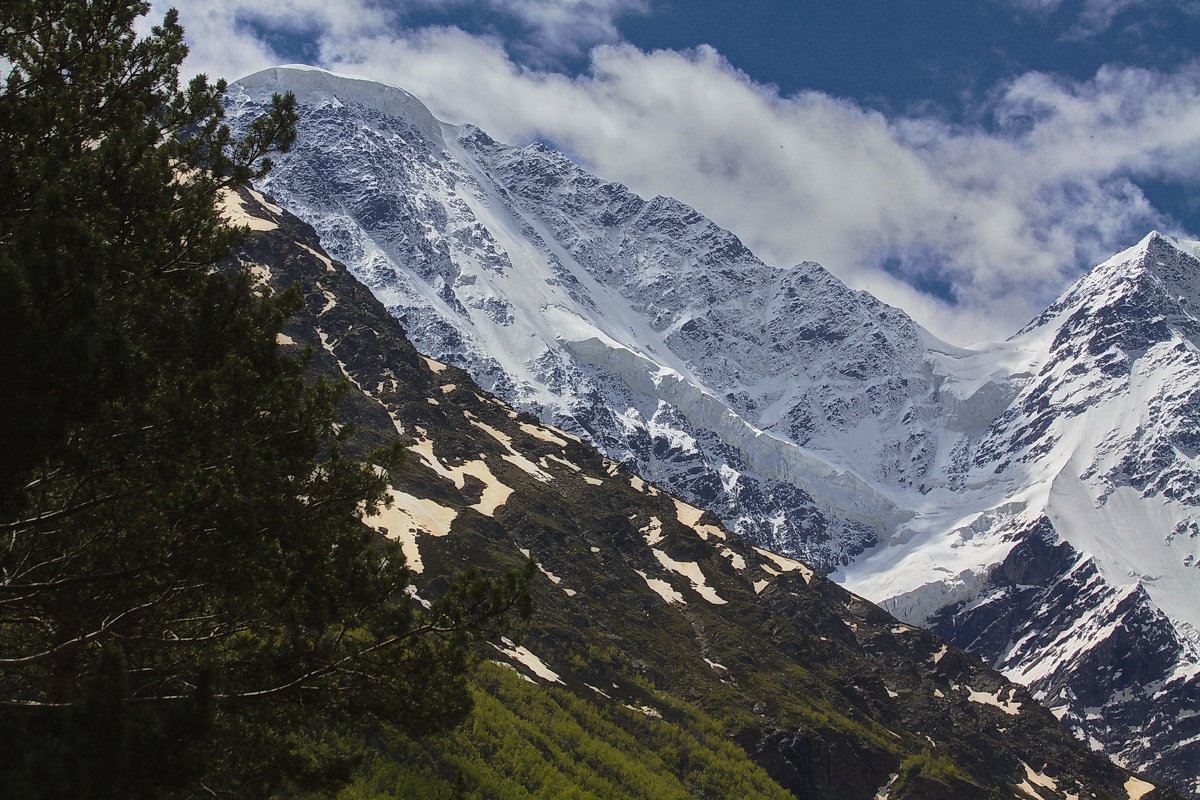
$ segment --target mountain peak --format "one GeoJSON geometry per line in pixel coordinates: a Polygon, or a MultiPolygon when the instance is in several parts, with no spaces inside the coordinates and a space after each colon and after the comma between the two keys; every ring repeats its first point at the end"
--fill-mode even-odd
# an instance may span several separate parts
{"type": "Polygon", "coordinates": [[[387,115],[407,120],[415,125],[437,142],[442,142],[442,125],[419,99],[402,89],[369,79],[337,74],[321,68],[304,65],[292,64],[268,68],[239,79],[229,89],[235,96],[238,90],[258,99],[272,93],[292,92],[299,98],[319,99],[324,96],[332,103],[359,103],[387,115]]]}
{"type": "Polygon", "coordinates": [[[1200,296],[1200,242],[1186,240],[1166,235],[1153,231],[1138,245],[1143,254],[1142,267],[1152,272],[1181,295],[1194,299],[1200,296]]]}
{"type": "MultiPolygon", "coordinates": [[[[1157,230],[1152,230],[1136,244],[1118,253],[1095,267],[1091,272],[1105,272],[1109,273],[1130,270],[1149,270],[1156,273],[1168,263],[1177,261],[1180,255],[1187,256],[1190,262],[1196,262],[1200,257],[1200,243],[1165,234],[1157,230]]],[[[1192,270],[1200,269],[1200,264],[1192,264],[1192,270]]]]}
{"type": "Polygon", "coordinates": [[[1194,304],[1200,300],[1200,242],[1182,239],[1153,230],[1136,244],[1120,252],[1094,267],[1082,276],[1052,304],[1015,335],[1020,336],[1086,307],[1093,310],[1116,303],[1122,306],[1154,307],[1161,314],[1164,310],[1163,302],[1168,306],[1194,304]]]}
{"type": "Polygon", "coordinates": [[[1178,303],[1193,304],[1200,299],[1200,242],[1194,242],[1152,231],[1136,245],[1114,256],[1096,267],[1079,281],[1068,294],[1082,299],[1076,288],[1101,301],[1110,302],[1117,296],[1132,298],[1139,297],[1158,305],[1157,313],[1165,313],[1166,307],[1178,303]]]}

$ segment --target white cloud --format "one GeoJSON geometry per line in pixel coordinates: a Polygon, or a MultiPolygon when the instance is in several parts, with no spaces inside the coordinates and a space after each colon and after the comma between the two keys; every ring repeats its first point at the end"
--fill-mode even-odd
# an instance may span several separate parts
{"type": "Polygon", "coordinates": [[[413,12],[475,13],[509,21],[518,31],[505,44],[526,63],[543,67],[555,65],[561,58],[584,57],[593,45],[620,41],[617,20],[623,16],[650,13],[652,0],[337,0],[265,0],[253,3],[242,0],[154,0],[156,13],[172,6],[178,7],[194,49],[192,64],[205,66],[227,65],[239,76],[277,62],[262,37],[265,33],[310,34],[343,42],[401,27],[413,12]]]}
{"type": "Polygon", "coordinates": [[[158,20],[167,8],[178,7],[190,50],[186,67],[190,74],[201,72],[231,80],[279,63],[279,57],[262,38],[263,31],[308,33],[314,36],[348,40],[383,30],[390,26],[390,16],[376,4],[367,0],[258,0],[154,0],[148,20],[158,20]]]}
{"type": "Polygon", "coordinates": [[[1171,9],[1193,15],[1200,12],[1200,5],[1193,0],[1084,0],[1080,3],[1072,3],[1065,0],[998,0],[1022,12],[1031,12],[1040,16],[1048,16],[1066,7],[1072,9],[1070,25],[1063,34],[1065,40],[1085,39],[1103,33],[1109,29],[1118,15],[1131,8],[1137,8],[1142,10],[1171,9]]]}
{"type": "Polygon", "coordinates": [[[1130,8],[1140,5],[1144,0],[1087,0],[1069,34],[1078,37],[1084,37],[1104,31],[1110,26],[1117,15],[1130,8]]]}
{"type": "Polygon", "coordinates": [[[487,5],[497,12],[512,15],[531,28],[533,33],[529,50],[536,60],[544,62],[551,61],[556,55],[580,56],[596,44],[618,42],[621,37],[615,21],[622,15],[649,12],[648,0],[486,0],[487,5]]]}
{"type": "Polygon", "coordinates": [[[498,139],[519,142],[546,136],[575,153],[599,176],[623,182],[642,195],[665,194],[680,198],[736,233],[769,264],[788,265],[804,259],[819,260],[854,287],[865,288],[902,307],[941,336],[962,342],[1007,336],[1055,296],[1085,261],[1094,262],[1136,241],[1153,226],[1170,226],[1150,206],[1132,179],[1154,177],[1194,181],[1200,174],[1200,67],[1193,65],[1171,74],[1105,67],[1091,81],[1070,84],[1034,72],[997,89],[986,110],[993,128],[954,126],[929,118],[894,119],[818,92],[782,98],[774,88],[757,84],[710,48],[646,53],[625,45],[596,47],[589,75],[575,78],[515,64],[498,40],[472,36],[453,28],[429,28],[393,34],[332,26],[320,37],[323,66],[400,85],[420,97],[444,120],[477,124],[498,139]],[[888,258],[911,282],[923,273],[952,287],[958,302],[954,307],[918,291],[879,267],[888,258]]]}

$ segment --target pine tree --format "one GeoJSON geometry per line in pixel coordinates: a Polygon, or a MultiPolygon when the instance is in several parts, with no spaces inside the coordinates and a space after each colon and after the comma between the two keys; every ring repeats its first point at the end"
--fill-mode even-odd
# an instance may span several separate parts
{"type": "Polygon", "coordinates": [[[298,300],[293,293],[256,293],[248,275],[213,268],[245,232],[224,224],[216,202],[221,192],[265,174],[269,152],[290,146],[295,120],[292,97],[280,97],[244,139],[235,140],[221,120],[224,83],[199,76],[181,89],[178,69],[187,52],[175,12],[142,38],[133,29],[149,5],[128,0],[8,0],[0,8],[0,286],[0,684],[0,778],[8,796],[158,796],[199,786],[244,796],[266,794],[284,768],[303,773],[305,761],[285,731],[318,715],[371,712],[416,731],[459,719],[469,705],[463,678],[472,659],[471,640],[487,621],[528,601],[518,574],[490,581],[467,575],[420,618],[403,599],[407,576],[400,551],[379,541],[360,519],[380,504],[397,447],[364,463],[343,456],[334,416],[341,386],[304,381],[304,363],[280,355],[274,336],[298,300]]]}

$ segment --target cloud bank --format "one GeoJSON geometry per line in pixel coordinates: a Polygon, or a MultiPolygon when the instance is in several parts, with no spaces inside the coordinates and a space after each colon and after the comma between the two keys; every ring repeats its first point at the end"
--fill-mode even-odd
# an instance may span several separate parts
{"type": "Polygon", "coordinates": [[[1136,183],[1145,179],[1195,180],[1200,174],[1200,62],[1164,74],[1130,67],[1105,67],[1088,81],[1072,83],[1034,72],[996,87],[978,116],[986,125],[952,125],[933,117],[892,118],[817,91],[788,96],[750,79],[709,47],[647,53],[616,41],[614,18],[646,7],[620,0],[581,0],[505,5],[529,11],[529,48],[563,20],[592,20],[544,46],[542,57],[517,62],[500,37],[468,34],[453,27],[395,28],[395,13],[361,0],[341,4],[335,11],[316,1],[256,4],[257,29],[241,0],[180,3],[181,18],[196,42],[190,67],[233,78],[278,61],[261,33],[262,25],[298,27],[318,43],[320,66],[401,86],[419,97],[444,121],[477,124],[496,138],[520,144],[539,137],[558,144],[603,178],[622,182],[641,195],[674,195],[736,233],[766,262],[783,266],[817,259],[847,282],[904,309],[941,337],[960,343],[1006,337],[1037,312],[1084,268],[1133,243],[1152,228],[1188,235],[1152,207],[1136,183]],[[589,71],[573,78],[545,67],[565,46],[590,46],[589,71]]]}

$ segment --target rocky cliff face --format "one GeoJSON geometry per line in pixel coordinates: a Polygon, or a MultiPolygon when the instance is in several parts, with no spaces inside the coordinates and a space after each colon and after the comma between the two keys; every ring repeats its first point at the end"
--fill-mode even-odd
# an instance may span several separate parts
{"type": "Polygon", "coordinates": [[[403,90],[308,69],[278,68],[246,78],[230,94],[233,121],[254,116],[272,91],[295,90],[303,113],[299,139],[264,187],[313,226],[327,246],[404,326],[421,352],[459,367],[506,402],[584,439],[763,547],[803,559],[912,624],[928,624],[1022,680],[1098,748],[1190,787],[1200,775],[1200,755],[1186,730],[1197,660],[1191,626],[1200,621],[1200,521],[1193,520],[1197,434],[1196,291],[1200,273],[1193,246],[1156,235],[1100,266],[1009,342],[969,351],[938,342],[901,312],[844,285],[818,264],[767,267],[734,236],[670,197],[645,199],[592,175],[540,143],[518,148],[498,143],[474,127],[442,124],[403,90]],[[1133,703],[1133,674],[1151,680],[1133,703]]]}
{"type": "Polygon", "coordinates": [[[413,602],[425,602],[445,587],[443,576],[471,563],[487,570],[518,565],[531,555],[540,565],[533,585],[538,611],[522,642],[497,641],[489,657],[512,668],[541,689],[571,693],[603,715],[634,715],[645,725],[717,725],[783,789],[796,798],[853,800],[962,798],[1176,797],[1088,751],[1025,691],[972,656],[897,620],[798,561],[760,550],[718,524],[714,516],[673,497],[564,431],[513,410],[476,385],[466,371],[419,355],[391,314],[337,262],[330,259],[309,227],[259,195],[245,193],[229,207],[235,221],[253,221],[254,233],[237,256],[240,263],[273,287],[299,284],[306,304],[279,339],[291,353],[311,349],[313,372],[350,381],[342,411],[366,447],[400,436],[410,450],[406,463],[393,475],[392,507],[367,522],[401,544],[414,574],[413,602]]]}
{"type": "Polygon", "coordinates": [[[1195,702],[1200,693],[1200,676],[1189,646],[1139,583],[1117,588],[1103,578],[1093,558],[1080,553],[1061,538],[1046,518],[1019,533],[1006,558],[991,570],[981,590],[972,598],[943,607],[927,623],[930,630],[979,655],[1011,678],[1029,687],[1035,697],[1095,748],[1113,754],[1124,763],[1133,763],[1182,787],[1192,788],[1200,721],[1195,702]]]}

